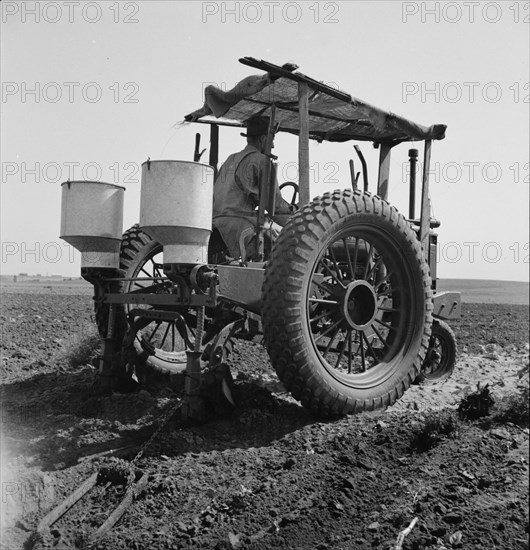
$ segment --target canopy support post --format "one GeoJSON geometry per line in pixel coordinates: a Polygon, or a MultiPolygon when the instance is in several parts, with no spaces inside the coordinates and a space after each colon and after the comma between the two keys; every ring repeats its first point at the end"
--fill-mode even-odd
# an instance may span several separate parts
{"type": "Polygon", "coordinates": [[[377,190],[377,195],[383,199],[388,201],[389,173],[390,169],[391,151],[392,145],[389,143],[381,143],[380,145],[379,168],[377,190]]]}
{"type": "Polygon", "coordinates": [[[272,162],[271,153],[274,136],[276,108],[275,104],[272,104],[269,120],[269,124],[264,154],[267,158],[263,175],[263,180],[259,182],[259,202],[256,228],[257,252],[255,260],[259,261],[263,261],[264,255],[264,234],[265,212],[268,204],[269,194],[269,187],[271,184],[272,162]]]}
{"type": "Polygon", "coordinates": [[[307,83],[299,82],[298,87],[299,117],[299,125],[300,129],[299,134],[299,196],[300,206],[307,204],[310,200],[309,162],[309,110],[308,106],[309,90],[307,83]]]}
{"type": "Polygon", "coordinates": [[[416,173],[417,165],[418,149],[410,149],[409,152],[410,174],[409,207],[409,219],[414,221],[415,215],[416,186],[416,173]]]}
{"type": "Polygon", "coordinates": [[[424,255],[428,260],[429,248],[430,213],[429,184],[430,163],[432,140],[425,140],[423,176],[422,185],[421,210],[420,233],[419,236],[424,255]]]}
{"type": "Polygon", "coordinates": [[[210,144],[209,161],[209,165],[213,167],[214,171],[214,180],[217,176],[218,170],[217,165],[218,167],[219,141],[219,126],[216,124],[210,124],[210,144]]]}

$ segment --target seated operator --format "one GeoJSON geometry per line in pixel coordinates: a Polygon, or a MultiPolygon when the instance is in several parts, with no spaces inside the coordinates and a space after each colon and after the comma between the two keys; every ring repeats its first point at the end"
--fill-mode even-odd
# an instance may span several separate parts
{"type": "MultiPolygon", "coordinates": [[[[259,205],[259,182],[263,181],[266,165],[269,160],[264,153],[266,145],[269,119],[265,117],[253,117],[247,121],[247,134],[241,133],[247,139],[247,145],[242,151],[230,155],[220,169],[214,185],[213,204],[213,224],[219,231],[227,247],[231,257],[237,258],[241,257],[240,238],[243,232],[249,228],[255,229],[257,225],[257,213],[256,209],[259,205]]],[[[289,204],[282,197],[276,181],[276,190],[275,209],[277,214],[290,214],[297,210],[295,206],[289,204]]],[[[273,241],[281,230],[280,226],[271,220],[264,224],[273,241]]],[[[254,232],[248,230],[244,240],[245,250],[250,247],[254,232]]]]}

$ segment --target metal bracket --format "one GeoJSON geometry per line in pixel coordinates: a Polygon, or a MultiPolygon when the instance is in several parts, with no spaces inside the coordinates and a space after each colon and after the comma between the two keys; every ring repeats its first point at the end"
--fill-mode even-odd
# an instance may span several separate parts
{"type": "Polygon", "coordinates": [[[458,319],[461,315],[461,292],[442,292],[435,294],[433,301],[433,317],[445,320],[458,319]]]}

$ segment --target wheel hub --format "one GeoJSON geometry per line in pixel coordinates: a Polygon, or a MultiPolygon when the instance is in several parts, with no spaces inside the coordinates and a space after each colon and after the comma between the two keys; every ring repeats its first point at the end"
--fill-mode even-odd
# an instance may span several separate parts
{"type": "Polygon", "coordinates": [[[342,309],[345,319],[351,327],[357,330],[364,330],[374,321],[377,311],[377,297],[371,285],[366,280],[357,280],[352,282],[347,286],[345,294],[343,298],[342,309]]]}

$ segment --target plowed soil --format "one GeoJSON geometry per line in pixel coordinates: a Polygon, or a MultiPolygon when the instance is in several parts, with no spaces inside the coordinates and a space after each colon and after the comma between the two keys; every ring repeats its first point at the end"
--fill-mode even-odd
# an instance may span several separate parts
{"type": "Polygon", "coordinates": [[[118,476],[111,484],[103,480],[41,536],[33,535],[40,520],[96,471],[127,469],[130,461],[180,398],[168,386],[150,386],[137,393],[102,396],[92,392],[95,368],[85,362],[72,367],[71,356],[88,334],[94,334],[91,295],[3,294],[0,322],[2,329],[2,548],[199,549],[438,549],[528,549],[528,419],[512,414],[523,407],[516,397],[528,391],[528,309],[523,305],[463,304],[462,318],[452,324],[460,345],[457,368],[451,379],[435,384],[413,386],[401,400],[387,410],[325,422],[314,418],[287,394],[277,380],[264,350],[257,344],[238,343],[230,359],[237,405],[234,414],[199,426],[183,425],[179,417],[172,417],[135,464],[138,476],[147,474],[147,484],[114,527],[93,543],[90,538],[124,497],[127,480],[118,476]],[[457,419],[456,409],[464,397],[477,389],[489,383],[494,402],[489,416],[473,421],[457,419]],[[413,527],[400,544],[397,537],[415,520],[413,527]]]}

